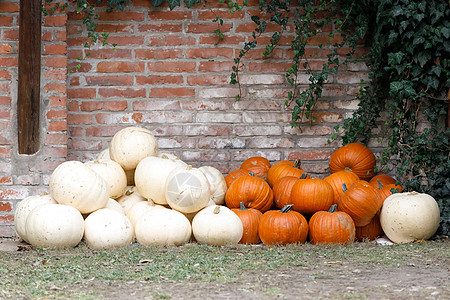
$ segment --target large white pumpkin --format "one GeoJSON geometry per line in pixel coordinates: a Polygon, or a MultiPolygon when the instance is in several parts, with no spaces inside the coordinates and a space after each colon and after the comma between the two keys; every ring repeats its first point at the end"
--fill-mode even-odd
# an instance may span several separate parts
{"type": "Polygon", "coordinates": [[[117,199],[117,202],[123,207],[125,215],[129,213],[128,212],[131,208],[134,205],[139,202],[147,202],[147,199],[141,195],[140,194],[135,186],[127,186],[127,187],[123,195],[117,199]]]}
{"type": "Polygon", "coordinates": [[[167,177],[165,185],[165,193],[166,199],[170,207],[183,213],[190,213],[198,211],[206,206],[210,199],[211,194],[208,180],[204,174],[199,169],[189,166],[186,168],[176,168],[167,177]]]}
{"type": "Polygon", "coordinates": [[[107,149],[102,150],[98,155],[96,158],[98,160],[105,159],[109,159],[109,160],[111,159],[109,153],[109,148],[105,148],[107,149]]]}
{"type": "Polygon", "coordinates": [[[203,172],[207,179],[210,185],[211,197],[215,204],[220,205],[224,204],[225,199],[225,195],[227,191],[227,187],[225,179],[222,173],[217,169],[211,166],[203,166],[198,169],[203,172]]]}
{"type": "Polygon", "coordinates": [[[134,234],[133,226],[128,218],[123,214],[115,210],[107,208],[103,208],[92,213],[87,217],[85,221],[84,240],[89,247],[93,249],[102,249],[115,248],[127,246],[132,242],[134,234]]]}
{"type": "Polygon", "coordinates": [[[417,240],[425,240],[433,236],[438,228],[440,220],[440,211],[437,203],[434,198],[427,194],[412,192],[407,193],[398,193],[390,195],[383,203],[380,216],[380,221],[383,231],[390,240],[396,243],[405,243],[417,240]]]}
{"type": "Polygon", "coordinates": [[[44,193],[40,195],[35,195],[27,197],[20,201],[17,206],[14,215],[14,223],[15,229],[18,235],[26,242],[29,242],[27,237],[25,223],[26,225],[26,220],[31,210],[40,205],[47,204],[55,204],[57,203],[48,193],[44,193]]]}
{"type": "Polygon", "coordinates": [[[66,161],[59,165],[52,173],[49,182],[50,195],[59,203],[75,207],[83,214],[91,212],[104,207],[109,199],[110,191],[108,184],[99,174],[81,162],[77,161],[66,161]]]}
{"type": "Polygon", "coordinates": [[[107,208],[115,210],[125,215],[125,211],[123,207],[114,199],[110,198],[107,203],[105,207],[103,208],[107,208]]]}
{"type": "Polygon", "coordinates": [[[197,242],[215,246],[238,244],[243,234],[243,224],[239,217],[227,207],[214,205],[215,206],[208,206],[196,214],[192,222],[193,234],[197,242]]]}
{"type": "Polygon", "coordinates": [[[127,186],[127,177],[125,172],[121,166],[116,162],[111,160],[105,159],[101,160],[96,160],[85,162],[85,165],[92,169],[97,173],[107,182],[110,189],[110,198],[116,199],[121,197],[127,186]]]}
{"type": "Polygon", "coordinates": [[[110,143],[110,147],[109,147],[111,159],[117,162],[122,166],[124,170],[128,170],[135,169],[140,161],[146,157],[151,156],[156,156],[158,153],[158,146],[157,141],[152,132],[146,129],[138,127],[127,127],[117,132],[113,137],[110,143]]]}
{"type": "Polygon", "coordinates": [[[148,211],[152,209],[166,209],[166,208],[160,205],[156,205],[152,202],[146,201],[142,201],[133,205],[129,210],[127,214],[128,219],[129,219],[134,227],[139,219],[148,211]]]}
{"type": "Polygon", "coordinates": [[[75,208],[67,205],[50,203],[37,206],[32,210],[30,212],[26,220],[25,228],[27,237],[29,243],[36,247],[51,248],[62,248],[75,247],[82,240],[84,229],[84,220],[80,212],[75,208]]]}
{"type": "Polygon", "coordinates": [[[184,215],[177,211],[169,209],[151,209],[142,215],[136,223],[135,228],[136,241],[140,244],[145,246],[166,245],[174,245],[178,246],[187,243],[190,239],[192,232],[191,225],[188,219],[184,215]]]}
{"type": "Polygon", "coordinates": [[[165,195],[165,186],[166,180],[171,171],[175,170],[179,166],[174,160],[153,156],[151,157],[147,157],[140,161],[140,162],[136,168],[135,175],[135,185],[141,195],[146,198],[151,199],[158,204],[168,204],[165,195]]]}

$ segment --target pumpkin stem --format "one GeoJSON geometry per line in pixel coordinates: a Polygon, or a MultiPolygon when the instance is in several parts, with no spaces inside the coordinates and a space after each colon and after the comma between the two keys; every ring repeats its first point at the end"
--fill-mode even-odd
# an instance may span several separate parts
{"type": "Polygon", "coordinates": [[[352,169],[349,167],[345,167],[344,169],[345,171],[349,171],[352,172],[352,169]]]}
{"type": "Polygon", "coordinates": [[[48,192],[44,191],[39,195],[42,196],[48,195],[48,192]]]}
{"type": "Polygon", "coordinates": [[[192,170],[193,166],[192,168],[192,165],[187,165],[186,168],[186,170],[192,170]]]}
{"type": "Polygon", "coordinates": [[[337,208],[337,205],[335,204],[333,204],[328,211],[328,212],[332,213],[336,212],[337,208]]]}
{"type": "Polygon", "coordinates": [[[286,213],[291,210],[291,209],[293,206],[293,204],[288,204],[290,205],[286,205],[279,211],[282,213],[286,213]]]}
{"type": "Polygon", "coordinates": [[[305,171],[304,173],[302,173],[299,179],[306,179],[308,175],[305,171]]]}
{"type": "Polygon", "coordinates": [[[214,209],[213,214],[219,214],[220,212],[220,207],[218,204],[214,209]]]}
{"type": "Polygon", "coordinates": [[[169,157],[165,154],[163,154],[159,157],[163,159],[168,159],[169,157]]]}
{"type": "Polygon", "coordinates": [[[294,162],[294,167],[298,169],[301,169],[301,160],[300,159],[296,159],[294,162]]]}
{"type": "Polygon", "coordinates": [[[377,182],[379,186],[379,189],[385,188],[384,187],[379,179],[377,179],[377,182]]]}
{"type": "Polygon", "coordinates": [[[343,183],[342,186],[343,192],[346,192],[348,189],[345,183],[343,183]]]}
{"type": "Polygon", "coordinates": [[[134,193],[133,189],[129,188],[131,189],[126,190],[125,195],[128,196],[129,196],[134,193]]]}
{"type": "Polygon", "coordinates": [[[240,203],[240,210],[242,211],[243,210],[247,210],[247,208],[246,208],[244,203],[242,200],[240,203]]]}
{"type": "Polygon", "coordinates": [[[255,177],[256,176],[255,173],[251,172],[248,172],[248,173],[250,176],[255,177]]]}

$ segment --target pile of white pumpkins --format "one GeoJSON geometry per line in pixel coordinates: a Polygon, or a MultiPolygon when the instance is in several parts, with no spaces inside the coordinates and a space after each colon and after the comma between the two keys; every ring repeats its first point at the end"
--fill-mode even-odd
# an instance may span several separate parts
{"type": "Polygon", "coordinates": [[[117,132],[110,141],[109,147],[100,153],[96,160],[83,163],[79,161],[67,161],[59,165],[52,173],[49,182],[49,194],[29,196],[18,203],[15,213],[15,228],[18,235],[25,241],[36,247],[51,248],[75,247],[83,240],[91,249],[100,249],[115,248],[129,245],[134,241],[144,246],[163,245],[182,245],[194,239],[198,242],[213,245],[237,244],[243,235],[243,225],[238,216],[223,204],[227,188],[223,174],[211,165],[194,168],[173,155],[159,152],[157,140],[150,130],[138,127],[127,127],[117,132]]]}

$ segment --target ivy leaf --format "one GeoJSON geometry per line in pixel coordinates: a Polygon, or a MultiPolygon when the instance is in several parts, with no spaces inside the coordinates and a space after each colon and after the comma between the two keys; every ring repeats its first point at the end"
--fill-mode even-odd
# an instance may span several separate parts
{"type": "Polygon", "coordinates": [[[170,10],[173,10],[176,6],[180,6],[181,4],[181,0],[167,0],[167,1],[169,5],[170,10]]]}
{"type": "Polygon", "coordinates": [[[162,0],[151,0],[152,4],[153,7],[157,7],[161,5],[164,1],[162,0]]]}
{"type": "Polygon", "coordinates": [[[195,5],[201,2],[201,0],[184,0],[184,2],[188,8],[190,8],[195,5]]]}
{"type": "Polygon", "coordinates": [[[393,96],[398,93],[404,88],[403,83],[398,81],[395,81],[390,83],[390,90],[389,94],[392,96],[393,96]]]}

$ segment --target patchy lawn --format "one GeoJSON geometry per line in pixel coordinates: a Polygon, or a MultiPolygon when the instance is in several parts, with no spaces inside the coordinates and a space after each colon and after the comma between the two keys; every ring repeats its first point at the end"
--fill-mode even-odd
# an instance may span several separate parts
{"type": "Polygon", "coordinates": [[[180,247],[144,247],[136,245],[116,250],[94,251],[81,244],[73,249],[59,250],[35,249],[14,240],[0,240],[0,299],[7,299],[272,299],[276,298],[289,299],[345,298],[390,299],[450,299],[450,243],[448,239],[399,245],[383,246],[374,242],[356,243],[349,246],[329,246],[305,244],[282,247],[268,247],[261,245],[248,246],[212,247],[193,243],[180,247]]]}

